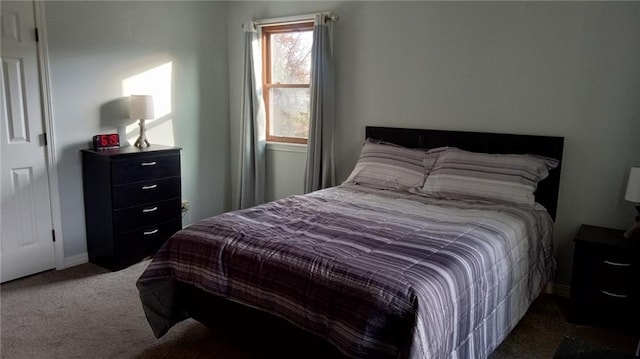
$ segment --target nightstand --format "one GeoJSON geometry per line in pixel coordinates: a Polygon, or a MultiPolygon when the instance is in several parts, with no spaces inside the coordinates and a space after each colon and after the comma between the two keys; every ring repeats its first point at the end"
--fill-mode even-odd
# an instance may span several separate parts
{"type": "Polygon", "coordinates": [[[582,225],[574,239],[575,244],[571,290],[571,302],[570,319],[573,323],[602,325],[631,330],[637,333],[640,328],[640,269],[640,241],[623,238],[624,231],[587,225],[582,225]]]}
{"type": "Polygon", "coordinates": [[[82,161],[85,216],[89,261],[112,270],[117,270],[128,266],[152,254],[173,234],[182,228],[181,199],[180,148],[155,145],[146,148],[124,147],[117,149],[100,151],[82,150],[82,161]]]}

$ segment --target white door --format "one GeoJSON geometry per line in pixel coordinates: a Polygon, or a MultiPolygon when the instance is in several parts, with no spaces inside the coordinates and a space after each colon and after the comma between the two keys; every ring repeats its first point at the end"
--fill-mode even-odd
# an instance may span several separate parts
{"type": "Polygon", "coordinates": [[[2,282],[54,268],[55,260],[46,152],[36,36],[34,5],[33,1],[1,1],[1,58],[2,62],[1,75],[2,80],[0,106],[1,123],[0,127],[1,155],[0,168],[1,202],[0,225],[1,229],[0,246],[0,281],[2,282]]]}

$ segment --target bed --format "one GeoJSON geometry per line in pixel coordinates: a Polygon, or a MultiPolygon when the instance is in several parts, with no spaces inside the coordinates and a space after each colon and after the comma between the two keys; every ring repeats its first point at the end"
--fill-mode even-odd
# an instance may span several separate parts
{"type": "Polygon", "coordinates": [[[351,177],[339,186],[205,219],[178,232],[163,245],[137,283],[145,313],[155,335],[160,338],[175,324],[189,317],[211,324],[231,307],[247,307],[282,319],[333,344],[345,356],[359,358],[485,358],[502,342],[555,273],[551,239],[558,195],[563,138],[554,137],[379,127],[367,127],[364,149],[351,177]],[[469,185],[460,175],[460,158],[475,158],[481,154],[484,165],[525,155],[546,173],[535,182],[535,199],[524,196],[512,197],[512,193],[498,201],[473,197],[485,187],[500,193],[506,187],[488,178],[483,166],[479,180],[469,185]],[[416,160],[407,166],[427,168],[421,183],[413,183],[417,170],[405,169],[385,173],[383,185],[368,185],[368,176],[378,177],[380,166],[367,173],[365,149],[370,147],[369,158],[379,156],[378,148],[397,152],[398,157],[388,161],[390,167],[415,156],[416,160]],[[455,163],[454,172],[447,172],[447,163],[455,163]]]}

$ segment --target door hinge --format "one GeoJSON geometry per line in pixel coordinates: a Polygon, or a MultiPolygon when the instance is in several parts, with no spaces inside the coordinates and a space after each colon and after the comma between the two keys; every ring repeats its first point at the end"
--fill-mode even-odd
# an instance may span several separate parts
{"type": "Polygon", "coordinates": [[[48,137],[46,132],[44,133],[43,134],[43,140],[44,146],[48,146],[48,137]]]}
{"type": "Polygon", "coordinates": [[[56,240],[55,234],[55,230],[53,228],[52,231],[52,238],[54,243],[56,240]]]}
{"type": "Polygon", "coordinates": [[[35,41],[38,42],[39,42],[39,35],[38,28],[35,28],[35,41]]]}

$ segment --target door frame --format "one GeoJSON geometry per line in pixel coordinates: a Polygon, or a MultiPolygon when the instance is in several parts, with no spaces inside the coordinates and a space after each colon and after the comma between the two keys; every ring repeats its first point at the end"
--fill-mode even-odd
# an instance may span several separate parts
{"type": "Polygon", "coordinates": [[[38,59],[42,113],[47,139],[47,167],[50,198],[52,228],[55,232],[54,252],[56,270],[60,270],[66,268],[64,252],[64,240],[62,228],[62,224],[57,167],[57,157],[53,127],[53,110],[51,98],[51,89],[45,16],[45,4],[43,0],[32,0],[34,4],[35,19],[35,23],[38,30],[37,55],[38,59]]]}

